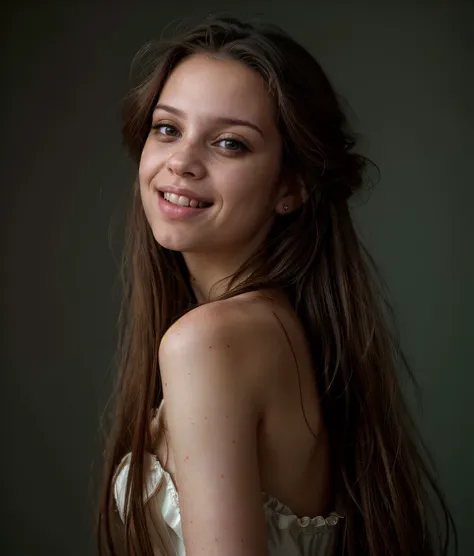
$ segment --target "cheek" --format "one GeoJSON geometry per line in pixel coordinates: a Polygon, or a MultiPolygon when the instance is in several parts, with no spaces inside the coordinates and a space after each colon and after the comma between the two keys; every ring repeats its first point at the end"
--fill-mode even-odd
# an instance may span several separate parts
{"type": "Polygon", "coordinates": [[[147,186],[158,171],[160,167],[160,158],[158,153],[152,147],[148,141],[147,141],[144,146],[140,160],[138,172],[141,186],[147,186]]]}
{"type": "Polygon", "coordinates": [[[253,206],[256,204],[262,208],[273,203],[273,199],[276,189],[278,174],[274,161],[262,160],[256,160],[253,164],[229,177],[225,181],[226,185],[225,189],[227,194],[227,198],[236,204],[244,204],[248,206],[253,206]]]}
{"type": "Polygon", "coordinates": [[[150,216],[148,212],[152,200],[151,195],[151,183],[157,172],[156,156],[153,156],[151,149],[147,148],[145,144],[141,157],[138,170],[138,174],[140,194],[144,210],[148,220],[150,216]]]}

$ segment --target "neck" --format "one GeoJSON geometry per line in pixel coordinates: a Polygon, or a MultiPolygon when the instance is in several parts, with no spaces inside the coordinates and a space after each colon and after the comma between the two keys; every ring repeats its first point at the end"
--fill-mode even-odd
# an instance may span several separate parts
{"type": "Polygon", "coordinates": [[[228,253],[221,256],[215,253],[182,253],[189,272],[191,284],[199,304],[208,302],[214,300],[226,292],[231,279],[240,267],[245,261],[247,257],[229,257],[228,253]]]}
{"type": "Polygon", "coordinates": [[[253,237],[243,241],[239,244],[227,244],[223,250],[214,248],[208,251],[182,252],[183,257],[189,272],[192,287],[196,296],[198,303],[205,303],[214,300],[226,292],[231,279],[239,269],[262,245],[268,233],[271,221],[268,226],[263,228],[253,237]]]}

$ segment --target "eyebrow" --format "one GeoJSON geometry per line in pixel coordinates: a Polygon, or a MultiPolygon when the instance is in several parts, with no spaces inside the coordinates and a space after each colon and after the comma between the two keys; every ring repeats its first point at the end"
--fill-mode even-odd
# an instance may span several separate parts
{"type": "MultiPolygon", "coordinates": [[[[253,129],[256,131],[263,137],[263,131],[256,125],[246,120],[234,118],[222,117],[218,117],[214,119],[219,123],[228,125],[245,126],[253,129]]],[[[154,109],[154,111],[163,110],[174,114],[184,119],[186,116],[184,112],[176,108],[169,105],[163,104],[157,104],[154,109]]]]}

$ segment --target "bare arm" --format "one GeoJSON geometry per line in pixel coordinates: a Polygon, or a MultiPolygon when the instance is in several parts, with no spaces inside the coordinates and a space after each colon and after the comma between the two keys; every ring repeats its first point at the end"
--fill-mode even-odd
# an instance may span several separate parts
{"type": "Polygon", "coordinates": [[[253,366],[261,368],[264,358],[265,342],[248,328],[248,320],[244,322],[214,307],[203,306],[185,316],[167,332],[160,347],[160,364],[171,444],[175,456],[184,540],[188,556],[202,555],[211,556],[263,556],[268,554],[258,469],[257,446],[257,428],[260,410],[253,366]]]}

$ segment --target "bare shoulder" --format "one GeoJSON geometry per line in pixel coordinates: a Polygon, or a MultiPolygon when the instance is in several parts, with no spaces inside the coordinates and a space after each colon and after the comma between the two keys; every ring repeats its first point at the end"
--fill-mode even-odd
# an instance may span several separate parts
{"type": "Polygon", "coordinates": [[[238,297],[201,306],[187,313],[170,328],[162,339],[159,352],[160,369],[172,451],[175,459],[184,537],[187,551],[191,553],[266,555],[266,535],[261,503],[261,490],[257,444],[257,432],[263,407],[260,384],[263,370],[270,368],[275,356],[276,327],[269,315],[252,296],[238,297]]]}
{"type": "Polygon", "coordinates": [[[216,345],[221,344],[227,345],[225,341],[231,336],[234,344],[244,341],[255,340],[255,333],[270,337],[278,332],[277,322],[272,316],[268,305],[256,294],[244,294],[233,298],[209,303],[198,307],[192,310],[179,319],[166,333],[162,341],[162,347],[167,348],[177,343],[181,349],[191,342],[206,340],[216,341],[216,345]]]}
{"type": "Polygon", "coordinates": [[[239,377],[244,380],[246,376],[257,378],[256,374],[263,374],[271,369],[277,359],[284,340],[278,321],[275,317],[268,302],[257,294],[246,294],[229,299],[210,303],[197,307],[179,319],[165,334],[160,345],[160,363],[170,358],[182,360],[190,358],[197,365],[206,361],[216,360],[221,364],[225,358],[226,365],[220,365],[224,374],[226,369],[239,369],[239,377]]]}

